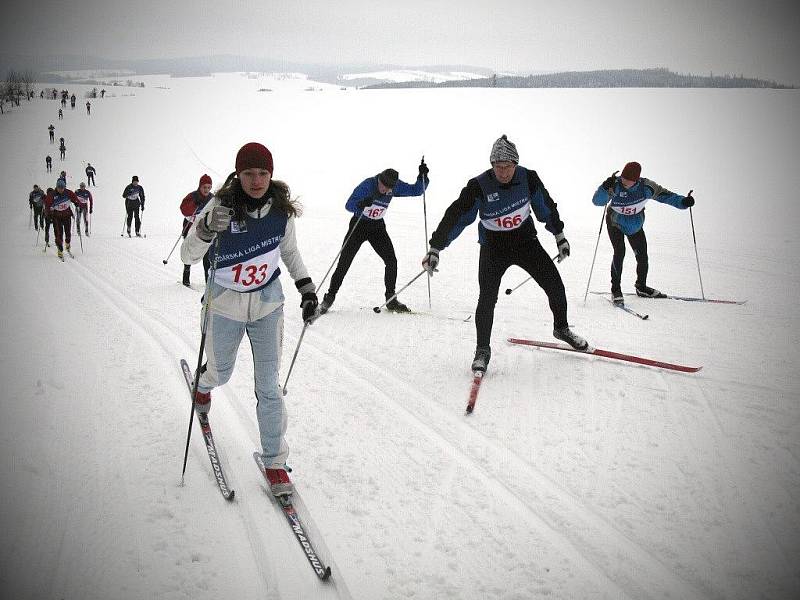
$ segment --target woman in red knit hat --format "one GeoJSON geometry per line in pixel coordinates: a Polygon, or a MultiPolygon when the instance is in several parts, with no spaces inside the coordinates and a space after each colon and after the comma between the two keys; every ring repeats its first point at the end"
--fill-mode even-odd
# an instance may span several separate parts
{"type": "Polygon", "coordinates": [[[283,325],[284,296],[280,279],[279,259],[286,266],[301,297],[302,318],[306,322],[314,316],[317,306],[316,289],[302,260],[295,237],[295,221],[300,209],[291,198],[288,184],[272,179],[273,161],[270,151],[262,145],[254,142],[241,147],[236,158],[236,168],[222,187],[198,214],[181,247],[181,260],[187,264],[197,263],[207,251],[213,266],[207,283],[206,348],[207,363],[200,376],[194,406],[199,413],[209,412],[212,388],[225,384],[232,374],[239,345],[245,333],[249,336],[254,363],[256,410],[261,440],[263,464],[274,496],[289,495],[293,490],[284,464],[289,450],[284,438],[287,420],[282,393],[278,381],[283,325]]]}
{"type": "MultiPolygon", "coordinates": [[[[180,205],[180,210],[184,217],[183,224],[183,237],[185,238],[191,225],[194,221],[195,217],[205,206],[210,201],[213,196],[211,192],[212,184],[212,178],[207,174],[203,174],[200,178],[197,190],[191,192],[185,196],[180,205]]],[[[190,264],[184,264],[183,277],[183,285],[190,288],[190,264]]],[[[210,265],[207,253],[203,258],[204,277],[207,282],[208,277],[208,270],[210,265]]]]}

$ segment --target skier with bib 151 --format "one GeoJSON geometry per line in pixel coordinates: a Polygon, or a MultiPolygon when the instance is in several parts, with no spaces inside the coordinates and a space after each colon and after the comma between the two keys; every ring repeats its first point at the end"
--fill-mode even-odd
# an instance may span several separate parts
{"type": "Polygon", "coordinates": [[[647,241],[643,227],[645,218],[645,204],[651,199],[682,209],[690,208],[696,202],[691,195],[685,197],[672,192],[651,180],[641,177],[641,165],[637,162],[630,162],[625,165],[619,179],[613,174],[605,180],[596,191],[592,199],[593,204],[599,206],[609,205],[606,214],[607,231],[614,251],[611,268],[611,287],[612,301],[616,304],[624,304],[621,288],[621,278],[625,253],[625,237],[634,251],[637,263],[635,289],[638,296],[649,298],[665,298],[665,294],[647,285],[648,265],[647,241]]]}

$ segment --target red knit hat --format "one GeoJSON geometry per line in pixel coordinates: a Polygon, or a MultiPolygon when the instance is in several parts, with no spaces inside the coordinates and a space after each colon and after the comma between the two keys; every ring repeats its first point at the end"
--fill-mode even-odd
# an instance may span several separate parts
{"type": "Polygon", "coordinates": [[[635,182],[639,180],[641,173],[641,165],[637,162],[630,162],[626,164],[621,173],[621,177],[627,180],[635,182]]]}
{"type": "Polygon", "coordinates": [[[238,151],[236,159],[235,168],[237,176],[242,171],[251,168],[258,168],[265,169],[273,174],[273,159],[270,151],[263,145],[255,142],[251,142],[246,144],[238,151]]]}
{"type": "Polygon", "coordinates": [[[211,177],[207,174],[203,174],[199,180],[198,189],[204,185],[212,185],[212,181],[211,177]]]}

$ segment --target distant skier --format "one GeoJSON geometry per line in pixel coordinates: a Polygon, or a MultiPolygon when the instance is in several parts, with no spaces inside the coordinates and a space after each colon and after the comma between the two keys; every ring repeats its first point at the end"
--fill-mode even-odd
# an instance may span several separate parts
{"type": "Polygon", "coordinates": [[[637,162],[629,162],[624,167],[618,180],[614,175],[609,177],[599,186],[592,199],[593,205],[604,206],[611,201],[606,214],[607,231],[614,251],[611,268],[611,289],[612,299],[615,304],[624,304],[624,299],[621,289],[621,278],[625,253],[625,240],[626,236],[634,252],[637,263],[635,289],[638,296],[652,298],[665,298],[663,293],[647,285],[648,263],[647,240],[643,229],[645,204],[651,199],[682,209],[690,208],[696,202],[691,195],[685,197],[674,193],[648,179],[640,177],[641,165],[637,162]]]}
{"type": "Polygon", "coordinates": [[[81,182],[79,185],[79,189],[75,193],[78,199],[76,222],[76,227],[79,233],[81,217],[83,217],[84,227],[85,233],[87,237],[89,236],[88,215],[92,213],[93,209],[93,198],[91,192],[87,189],[85,183],[81,182]]]}
{"type": "Polygon", "coordinates": [[[91,108],[91,104],[90,101],[87,100],[86,105],[87,115],[90,115],[91,108]]]}
{"type": "Polygon", "coordinates": [[[96,172],[95,168],[90,164],[92,163],[88,163],[85,169],[85,173],[87,177],[87,184],[89,185],[96,186],[95,181],[95,176],[96,172]]]}
{"type": "Polygon", "coordinates": [[[76,104],[76,98],[75,94],[72,94],[72,95],[70,98],[71,109],[74,109],[76,104]]]}
{"type": "Polygon", "coordinates": [[[50,124],[48,128],[49,134],[49,139],[51,144],[54,143],[54,134],[55,128],[53,124],[50,124]]]}
{"type": "Polygon", "coordinates": [[[106,93],[105,89],[102,89],[100,93],[102,99],[103,98],[104,98],[105,93],[106,93]]]}
{"type": "MultiPolygon", "coordinates": [[[[50,247],[49,239],[49,235],[52,224],[52,221],[43,206],[43,213],[45,237],[45,244],[43,248],[42,252],[46,252],[47,248],[50,247]]],[[[46,192],[45,199],[50,195],[54,193],[54,188],[47,188],[46,192]]]]}
{"type": "MultiPolygon", "coordinates": [[[[356,187],[346,202],[345,209],[353,213],[345,238],[346,242],[339,257],[338,264],[332,276],[328,291],[324,296],[320,308],[320,314],[326,313],[332,305],[346,274],[362,244],[368,242],[385,264],[384,276],[385,296],[387,300],[394,296],[397,276],[397,261],[393,245],[386,228],[384,218],[391,202],[394,197],[421,196],[428,183],[428,168],[423,159],[418,168],[418,177],[413,185],[401,181],[396,170],[389,168],[374,176],[367,178],[356,187]]],[[[407,306],[394,297],[386,306],[387,310],[394,312],[410,312],[407,306]]]]}
{"type": "MultiPolygon", "coordinates": [[[[205,206],[214,196],[211,192],[212,184],[212,180],[209,175],[203,174],[199,180],[198,189],[188,194],[183,199],[180,206],[180,210],[184,217],[183,224],[183,237],[186,238],[190,228],[195,219],[195,215],[201,211],[205,206]]],[[[190,287],[190,273],[191,265],[187,263],[184,266],[182,282],[184,286],[190,287]]],[[[206,281],[208,280],[209,258],[207,252],[203,257],[204,276],[206,281]]]]}
{"type": "Polygon", "coordinates": [[[143,213],[145,204],[145,194],[141,185],[139,185],[139,177],[134,175],[130,184],[125,187],[122,196],[125,200],[125,204],[127,216],[126,220],[128,237],[131,237],[131,221],[135,219],[135,233],[136,237],[141,237],[140,231],[141,227],[140,208],[143,213]]]}
{"type": "Polygon", "coordinates": [[[64,241],[67,252],[71,254],[70,246],[71,238],[71,221],[73,214],[70,203],[78,205],[79,201],[75,193],[70,190],[66,189],[66,183],[63,179],[59,179],[56,184],[56,188],[52,193],[48,193],[45,199],[45,213],[52,221],[55,237],[55,242],[58,249],[58,257],[63,260],[64,241]]]}
{"type": "Polygon", "coordinates": [[[38,232],[40,226],[44,227],[43,211],[44,203],[45,193],[38,185],[34,184],[33,189],[29,195],[29,201],[30,207],[33,212],[33,221],[35,229],[38,232]]]}
{"type": "Polygon", "coordinates": [[[45,159],[46,165],[46,170],[48,173],[52,172],[52,160],[51,156],[47,155],[45,159]]]}
{"type": "Polygon", "coordinates": [[[65,146],[64,138],[62,137],[60,140],[60,146],[59,148],[61,161],[62,160],[66,159],[65,158],[66,147],[65,146]]]}
{"type": "Polygon", "coordinates": [[[285,440],[287,416],[278,378],[282,342],[284,296],[280,280],[279,259],[286,266],[301,297],[302,319],[307,321],[314,316],[317,305],[316,291],[297,246],[294,226],[299,209],[291,198],[288,185],[273,178],[273,159],[269,150],[261,144],[252,142],[241,147],[236,157],[235,172],[200,212],[181,247],[181,259],[184,263],[197,264],[213,244],[217,244],[217,256],[213,280],[209,280],[205,294],[211,298],[206,333],[207,362],[200,375],[195,404],[198,413],[209,412],[212,388],[223,385],[230,379],[241,340],[246,332],[250,341],[254,364],[256,407],[263,460],[272,495],[279,496],[292,494],[293,486],[286,470],[288,447],[285,440]]]}
{"type": "Polygon", "coordinates": [[[558,270],[538,239],[531,213],[556,237],[559,263],[570,255],[570,247],[563,232],[564,226],[554,202],[535,171],[519,166],[519,156],[515,145],[503,134],[493,145],[490,154],[492,168],[469,180],[457,200],[449,206],[430,240],[430,249],[423,261],[423,267],[432,275],[439,263],[439,254],[479,215],[478,233],[480,248],[478,279],[480,290],[475,316],[477,339],[475,356],[471,367],[473,372],[485,372],[491,356],[490,342],[495,306],[502,277],[510,266],[516,265],[528,272],[547,295],[554,322],[553,335],[579,351],[588,348],[586,340],[571,331],[568,325],[565,288],[558,270]]]}
{"type": "Polygon", "coordinates": [[[58,118],[59,120],[63,120],[63,110],[60,108],[59,107],[58,114],[58,118]]]}

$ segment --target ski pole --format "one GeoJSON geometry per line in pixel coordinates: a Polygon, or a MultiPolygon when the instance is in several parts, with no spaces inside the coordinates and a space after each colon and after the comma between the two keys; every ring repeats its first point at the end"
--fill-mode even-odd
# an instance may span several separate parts
{"type": "Polygon", "coordinates": [[[173,246],[171,250],[166,258],[162,260],[163,264],[166,265],[169,259],[183,236],[185,235],[192,223],[189,221],[184,228],[173,246]]]}
{"type": "Polygon", "coordinates": [[[328,270],[317,287],[320,291],[324,283],[350,239],[353,235],[358,225],[361,221],[363,217],[363,211],[359,215],[359,216],[350,232],[345,239],[339,251],[332,262],[328,270]]]}
{"type": "MultiPolygon", "coordinates": [[[[425,245],[425,255],[429,251],[428,238],[427,218],[426,201],[426,186],[425,177],[423,174],[423,207],[424,223],[425,245]]],[[[432,275],[429,271],[427,281],[427,285],[429,305],[429,311],[432,307],[431,302],[431,281],[432,275]]],[[[424,164],[424,154],[421,160],[421,164],[424,164]]]]}
{"type": "Polygon", "coordinates": [[[373,307],[373,311],[376,313],[380,313],[382,308],[397,297],[400,293],[410,286],[414,281],[427,272],[427,269],[423,269],[422,271],[413,278],[404,286],[392,296],[385,301],[382,305],[373,307]]]}
{"type": "MultiPolygon", "coordinates": [[[[505,295],[509,295],[532,279],[534,277],[530,276],[527,278],[515,287],[513,289],[508,287],[505,291],[505,295]]],[[[557,254],[550,259],[555,262],[560,254],[557,254]]]]}
{"type": "MultiPolygon", "coordinates": [[[[288,383],[306,331],[309,325],[313,323],[319,315],[319,314],[305,322],[300,336],[298,340],[282,390],[283,395],[286,395],[288,390],[288,383]]],[[[324,283],[350,239],[354,233],[364,214],[362,211],[349,233],[346,237],[339,251],[333,260],[328,270],[317,287],[318,290],[321,290],[324,283]]]]}
{"type": "Polygon", "coordinates": [[[194,381],[192,387],[191,397],[190,414],[181,479],[180,485],[183,486],[185,473],[188,459],[188,453],[195,410],[195,401],[201,373],[202,362],[206,340],[209,317],[211,310],[212,285],[214,280],[217,264],[218,250],[222,234],[220,231],[217,235],[214,245],[214,259],[209,270],[209,278],[205,293],[201,331],[201,338],[194,381]]]}
{"type": "Polygon", "coordinates": [[[614,185],[618,171],[614,171],[611,177],[612,179],[612,186],[607,191],[609,199],[605,206],[601,219],[596,245],[591,266],[584,298],[584,305],[586,302],[592,274],[601,235],[604,221],[612,198],[614,185]]]}
{"type": "MultiPolygon", "coordinates": [[[[693,219],[692,207],[689,207],[691,225],[693,237],[694,247],[696,258],[702,298],[705,299],[703,288],[702,278],[700,270],[699,259],[696,238],[695,229],[693,219]]],[[[690,190],[687,195],[691,196],[693,190],[690,190]]]]}
{"type": "Polygon", "coordinates": [[[32,206],[30,206],[29,219],[29,230],[32,226],[33,210],[32,206]]]}
{"type": "Polygon", "coordinates": [[[123,220],[123,224],[120,236],[123,237],[125,231],[127,219],[127,215],[125,216],[123,220]]]}
{"type": "Polygon", "coordinates": [[[82,235],[80,229],[80,221],[81,213],[82,213],[81,209],[77,209],[77,214],[76,223],[77,233],[79,238],[81,249],[81,253],[83,254],[84,253],[82,240],[82,235]]]}

